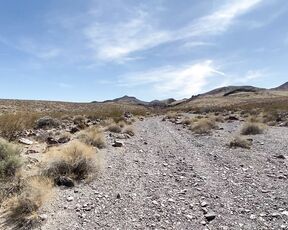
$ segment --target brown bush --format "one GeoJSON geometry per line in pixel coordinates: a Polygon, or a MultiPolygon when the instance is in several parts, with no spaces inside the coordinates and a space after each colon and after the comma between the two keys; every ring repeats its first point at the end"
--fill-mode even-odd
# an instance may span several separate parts
{"type": "Polygon", "coordinates": [[[114,133],[121,133],[122,132],[122,128],[118,125],[116,124],[112,124],[108,126],[107,130],[114,133]]]}
{"type": "Polygon", "coordinates": [[[211,130],[217,127],[215,120],[210,118],[204,118],[202,119],[201,119],[191,125],[190,130],[197,134],[206,134],[211,132],[211,130]]]}
{"type": "Polygon", "coordinates": [[[250,122],[245,124],[244,125],[241,130],[241,134],[244,135],[253,135],[262,134],[264,130],[264,128],[263,124],[259,123],[254,123],[250,122]]]}
{"type": "Polygon", "coordinates": [[[5,221],[2,223],[2,227],[6,229],[9,227],[13,229],[31,229],[38,221],[38,214],[37,212],[46,200],[51,196],[52,186],[51,180],[45,177],[36,176],[36,177],[27,178],[24,187],[21,193],[10,198],[5,202],[4,207],[4,212],[1,214],[5,221]]]}
{"type": "Polygon", "coordinates": [[[251,148],[251,143],[252,145],[251,141],[248,140],[240,136],[237,136],[230,142],[229,147],[232,148],[237,148],[237,147],[249,149],[251,148]]]}
{"type": "Polygon", "coordinates": [[[100,128],[92,127],[94,128],[88,128],[90,129],[86,130],[79,134],[78,138],[83,142],[89,145],[91,145],[100,149],[105,148],[106,144],[104,135],[102,130],[98,129],[100,128]]]}
{"type": "Polygon", "coordinates": [[[0,116],[0,135],[4,138],[9,140],[10,141],[15,140],[18,134],[24,130],[34,128],[35,124],[35,122],[38,118],[40,114],[28,113],[18,113],[14,114],[5,114],[0,116]]]}
{"type": "Polygon", "coordinates": [[[97,150],[91,146],[78,141],[74,140],[67,145],[62,147],[53,149],[48,152],[45,161],[45,166],[42,174],[51,178],[56,182],[62,176],[67,176],[75,180],[79,180],[88,179],[93,176],[99,171],[100,163],[100,158],[98,153],[97,155],[97,150]]]}

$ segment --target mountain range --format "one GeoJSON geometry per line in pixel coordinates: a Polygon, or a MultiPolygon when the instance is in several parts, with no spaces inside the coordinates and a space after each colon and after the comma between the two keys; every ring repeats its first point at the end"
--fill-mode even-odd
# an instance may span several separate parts
{"type": "Polygon", "coordinates": [[[288,91],[288,82],[285,83],[277,87],[269,89],[256,87],[252,86],[228,86],[217,88],[208,92],[201,94],[197,95],[193,95],[191,98],[187,99],[178,100],[178,101],[172,98],[167,99],[163,100],[154,100],[150,102],[148,102],[140,100],[133,96],[127,96],[127,95],[112,100],[108,100],[101,102],[94,101],[91,103],[119,103],[130,104],[147,106],[156,107],[164,107],[193,100],[196,98],[200,97],[219,96],[227,97],[227,96],[239,93],[251,92],[255,92],[256,93],[262,91],[288,91]]]}

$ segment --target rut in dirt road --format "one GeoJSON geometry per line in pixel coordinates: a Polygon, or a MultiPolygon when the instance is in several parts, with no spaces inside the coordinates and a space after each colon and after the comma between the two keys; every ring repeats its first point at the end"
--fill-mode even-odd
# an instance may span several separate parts
{"type": "MultiPolygon", "coordinates": [[[[121,148],[108,147],[103,154],[105,158],[103,173],[89,185],[80,185],[73,190],[58,190],[56,198],[51,204],[44,208],[45,213],[52,214],[40,229],[170,229],[280,229],[287,224],[288,218],[285,214],[288,202],[287,193],[287,162],[272,159],[270,143],[278,146],[274,151],[283,151],[288,142],[285,138],[274,144],[270,139],[266,141],[265,147],[257,142],[251,150],[231,150],[225,146],[231,135],[240,125],[236,122],[223,125],[224,130],[217,130],[210,136],[195,136],[189,131],[168,122],[162,122],[159,116],[135,123],[136,136],[124,141],[125,145],[121,148]],[[281,179],[272,176],[281,173],[286,177],[281,179]],[[69,196],[73,198],[71,202],[66,201],[69,196]]],[[[287,129],[279,129],[275,128],[259,138],[268,138],[272,135],[288,136],[287,129]]],[[[114,139],[110,138],[109,147],[114,139]]]]}

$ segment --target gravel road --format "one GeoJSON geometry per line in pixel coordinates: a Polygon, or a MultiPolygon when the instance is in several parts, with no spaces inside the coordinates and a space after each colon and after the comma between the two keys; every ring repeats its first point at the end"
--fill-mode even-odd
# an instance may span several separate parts
{"type": "Polygon", "coordinates": [[[189,229],[193,230],[216,229],[228,230],[239,229],[259,230],[288,229],[288,128],[269,128],[264,134],[253,136],[253,145],[251,149],[230,149],[226,145],[239,129],[240,122],[220,124],[223,130],[215,130],[212,135],[204,136],[196,136],[180,125],[176,125],[166,121],[162,122],[160,117],[153,117],[135,123],[135,136],[129,139],[123,140],[125,146],[118,148],[112,147],[113,137],[108,138],[108,147],[103,151],[104,161],[102,171],[98,178],[88,185],[81,184],[72,189],[57,189],[54,199],[43,209],[43,213],[47,214],[47,219],[39,229],[45,230],[68,229],[175,229],[189,229]]]}

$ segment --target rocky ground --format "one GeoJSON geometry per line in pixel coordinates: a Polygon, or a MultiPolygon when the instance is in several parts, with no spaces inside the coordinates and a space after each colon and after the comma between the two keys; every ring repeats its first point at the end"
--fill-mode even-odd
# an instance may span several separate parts
{"type": "Polygon", "coordinates": [[[168,121],[161,121],[161,117],[153,117],[134,123],[136,135],[129,139],[124,140],[124,146],[117,148],[111,146],[115,138],[107,136],[109,145],[103,152],[103,169],[96,179],[89,184],[80,184],[71,189],[57,188],[53,199],[42,209],[43,224],[39,229],[45,230],[88,229],[212,229],[232,230],[236,229],[259,230],[288,229],[288,151],[288,128],[269,127],[264,134],[253,136],[253,144],[251,149],[230,149],[226,145],[239,130],[241,125],[239,121],[220,124],[223,129],[213,131],[212,135],[200,136],[195,135],[180,125],[173,124],[168,121]]]}

